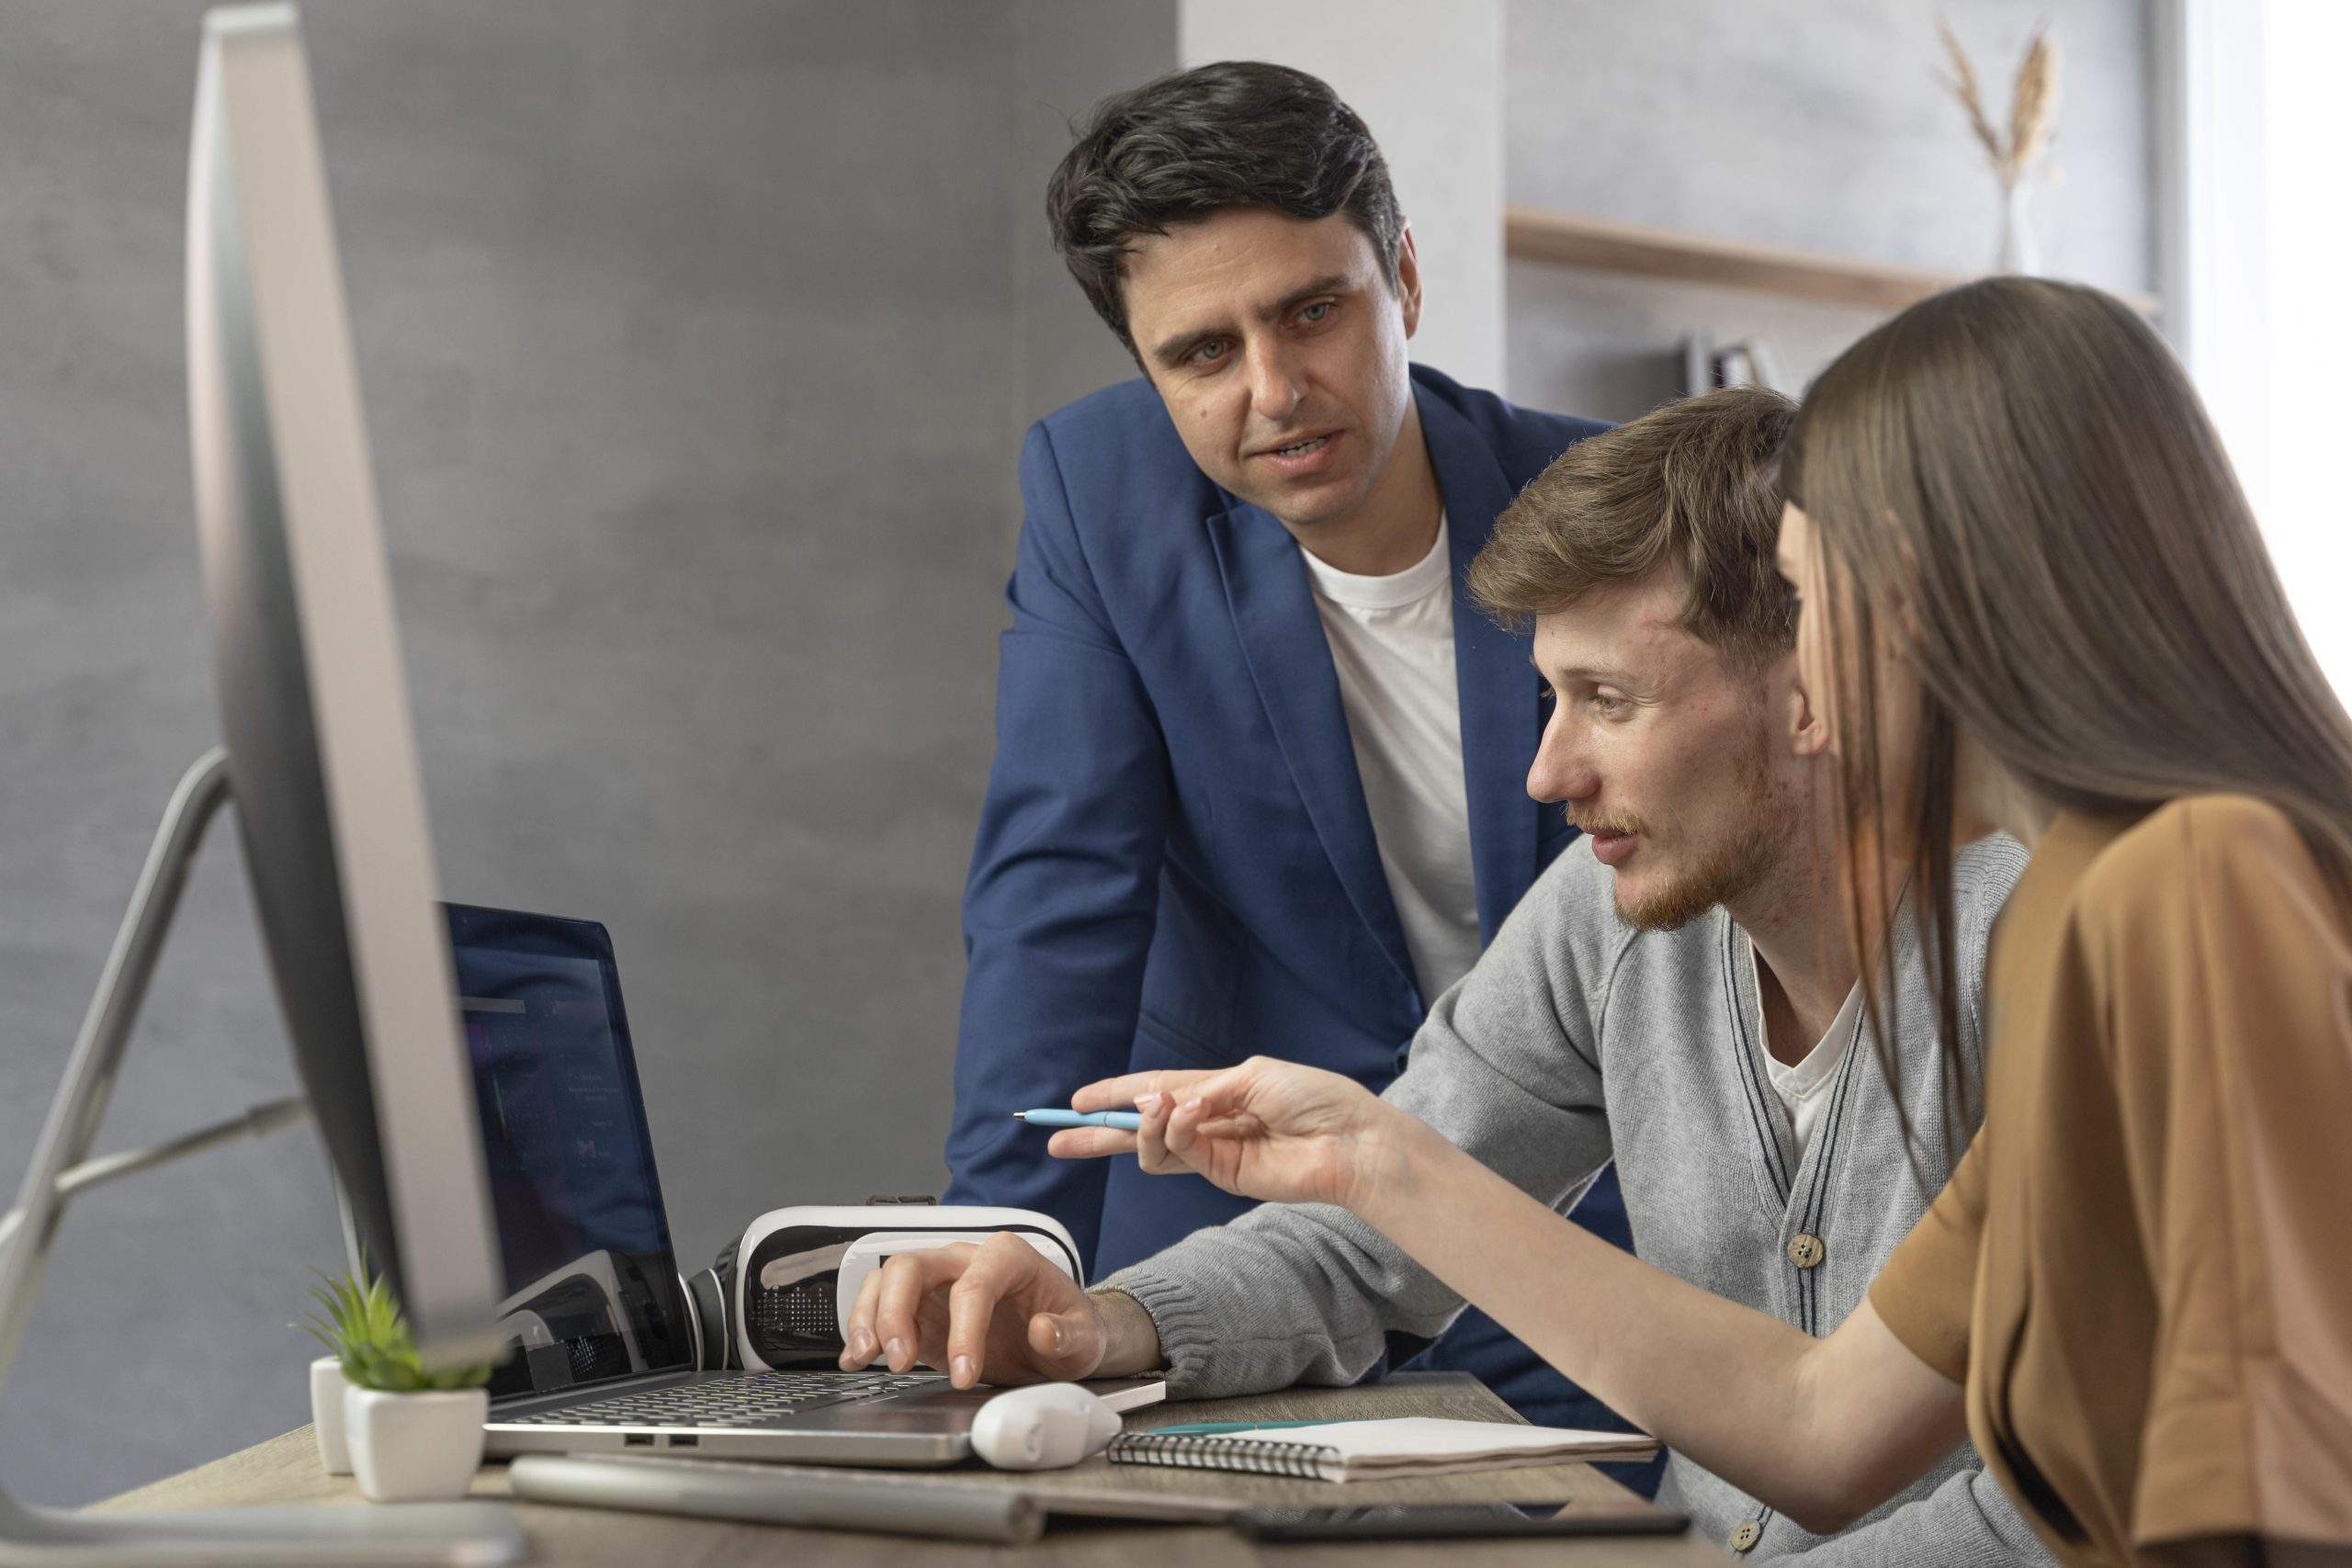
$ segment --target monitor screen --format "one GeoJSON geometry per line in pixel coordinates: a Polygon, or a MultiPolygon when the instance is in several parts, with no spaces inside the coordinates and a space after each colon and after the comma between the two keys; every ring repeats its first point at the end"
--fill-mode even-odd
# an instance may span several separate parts
{"type": "Polygon", "coordinates": [[[502,1322],[516,1349],[492,1378],[492,1396],[560,1392],[583,1384],[690,1367],[693,1352],[611,945],[601,924],[466,906],[448,906],[452,954],[483,1141],[504,1281],[502,1322]]]}

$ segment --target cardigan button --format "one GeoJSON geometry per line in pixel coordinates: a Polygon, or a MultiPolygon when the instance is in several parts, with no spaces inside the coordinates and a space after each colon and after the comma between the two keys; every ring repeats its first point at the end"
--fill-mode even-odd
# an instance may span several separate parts
{"type": "Polygon", "coordinates": [[[1819,1237],[1808,1233],[1802,1233],[1791,1239],[1786,1250],[1790,1261],[1801,1269],[1810,1269],[1819,1265],[1826,1258],[1826,1246],[1819,1237]]]}
{"type": "Polygon", "coordinates": [[[1746,1553],[1756,1546],[1762,1534],[1762,1528],[1756,1519],[1751,1518],[1741,1521],[1733,1528],[1728,1538],[1728,1547],[1736,1553],[1746,1553]]]}

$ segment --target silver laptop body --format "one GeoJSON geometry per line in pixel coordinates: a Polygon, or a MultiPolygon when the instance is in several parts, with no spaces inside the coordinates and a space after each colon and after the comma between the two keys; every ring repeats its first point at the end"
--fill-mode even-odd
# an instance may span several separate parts
{"type": "MultiPolygon", "coordinates": [[[[676,1269],[609,939],[597,923],[450,905],[452,948],[509,1293],[501,1307],[514,1350],[493,1375],[486,1451],[494,1458],[533,1452],[652,1452],[728,1459],[892,1467],[943,1466],[968,1456],[972,1418],[995,1390],[955,1391],[942,1374],[811,1369],[758,1372],[698,1370],[693,1301],[676,1269]]],[[[1165,1384],[1148,1379],[1091,1384],[1118,1410],[1161,1400],[1165,1384]]]]}
{"type": "MultiPolygon", "coordinates": [[[[609,1392],[498,1403],[487,1425],[489,1455],[502,1457],[528,1452],[660,1452],[726,1459],[890,1467],[925,1467],[953,1464],[970,1455],[970,1422],[996,1389],[956,1392],[940,1374],[722,1371],[661,1376],[609,1392]]],[[[1148,1380],[1114,1380],[1087,1385],[1121,1412],[1159,1402],[1165,1384],[1148,1380]]]]}

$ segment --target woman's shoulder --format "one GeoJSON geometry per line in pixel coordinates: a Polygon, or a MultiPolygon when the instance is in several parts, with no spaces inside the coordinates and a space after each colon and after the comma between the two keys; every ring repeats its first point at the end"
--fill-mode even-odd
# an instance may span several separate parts
{"type": "MultiPolygon", "coordinates": [[[[2287,925],[2310,927],[2310,935],[2336,946],[2347,922],[2343,898],[2295,821],[2278,807],[2251,795],[2218,793],[2177,798],[2155,808],[2119,832],[2092,857],[2076,885],[2069,911],[2077,929],[2111,939],[2108,951],[2146,957],[2157,949],[2215,935],[2242,913],[2258,908],[2275,916],[2291,908],[2303,917],[2287,925]]],[[[2287,934],[2275,920],[2265,919],[2273,939],[2287,934]]]]}
{"type": "Polygon", "coordinates": [[[2107,895],[2188,890],[2215,881],[2234,881],[2247,874],[2319,878],[2320,867],[2299,827],[2279,807],[2248,795],[2214,793],[2177,798],[2154,809],[2120,832],[2095,856],[2080,884],[2085,894],[2107,895]]]}

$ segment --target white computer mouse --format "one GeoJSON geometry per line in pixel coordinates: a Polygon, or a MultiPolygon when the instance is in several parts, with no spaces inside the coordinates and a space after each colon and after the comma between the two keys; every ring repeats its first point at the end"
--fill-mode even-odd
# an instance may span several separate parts
{"type": "Polygon", "coordinates": [[[1069,1467],[1102,1450],[1122,1428],[1121,1417],[1095,1394],[1076,1383],[1061,1382],[1014,1388],[993,1396],[977,1413],[971,1433],[974,1451],[992,1467],[1010,1470],[1039,1470],[1069,1467]]]}

